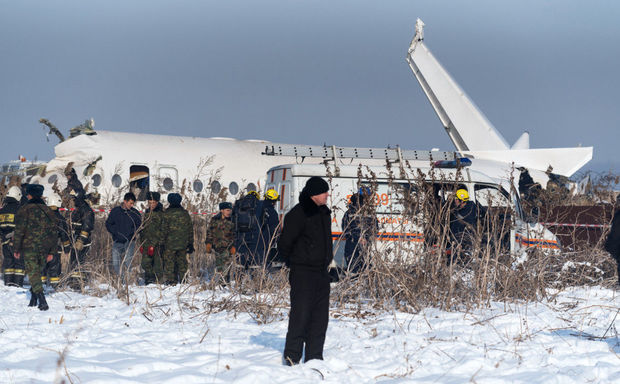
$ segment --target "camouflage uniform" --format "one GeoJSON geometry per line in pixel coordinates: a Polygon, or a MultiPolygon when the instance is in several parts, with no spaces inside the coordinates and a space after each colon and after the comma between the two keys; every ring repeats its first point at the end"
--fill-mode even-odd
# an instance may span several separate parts
{"type": "Polygon", "coordinates": [[[233,245],[235,240],[234,225],[232,218],[224,218],[221,213],[216,214],[208,224],[205,244],[212,244],[212,249],[215,255],[216,272],[222,272],[230,265],[231,261],[230,249],[233,245]]]}
{"type": "Polygon", "coordinates": [[[49,207],[46,206],[42,199],[38,198],[33,198],[25,205],[18,210],[15,221],[16,226],[15,231],[14,244],[15,252],[19,254],[25,260],[26,269],[31,285],[31,291],[35,294],[43,293],[43,288],[41,280],[41,272],[46,262],[46,257],[54,252],[58,240],[57,235],[57,224],[55,216],[49,207]]]}
{"type": "Polygon", "coordinates": [[[76,287],[86,278],[85,273],[81,270],[90,249],[91,243],[91,233],[94,228],[94,214],[92,208],[83,198],[75,199],[75,210],[71,211],[69,216],[70,230],[72,234],[72,245],[69,266],[71,283],[76,287]],[[74,246],[79,242],[83,243],[83,249],[77,250],[74,246]]]}
{"type": "Polygon", "coordinates": [[[163,273],[162,262],[163,226],[164,214],[162,205],[159,202],[154,211],[148,210],[143,214],[143,227],[140,233],[142,260],[141,265],[145,272],[145,285],[155,281],[162,281],[163,273]]]}
{"type": "Polygon", "coordinates": [[[52,260],[46,263],[41,278],[43,284],[49,281],[49,284],[55,287],[58,285],[61,271],[61,256],[64,249],[69,249],[70,242],[69,239],[69,228],[65,217],[59,212],[58,208],[50,208],[54,214],[56,220],[58,237],[57,238],[57,242],[52,256],[53,256],[52,260]]]}
{"type": "Polygon", "coordinates": [[[23,258],[15,259],[13,255],[14,251],[13,242],[13,238],[15,227],[15,216],[20,206],[19,202],[13,198],[7,197],[5,201],[5,205],[0,210],[0,236],[2,244],[2,252],[4,256],[3,269],[5,285],[13,285],[22,286],[24,277],[24,262],[23,258]]]}
{"type": "Polygon", "coordinates": [[[182,281],[188,269],[188,263],[186,257],[187,253],[192,253],[194,238],[192,221],[188,212],[179,205],[171,206],[164,212],[163,228],[164,248],[164,273],[165,281],[169,283],[174,283],[182,281]]]}

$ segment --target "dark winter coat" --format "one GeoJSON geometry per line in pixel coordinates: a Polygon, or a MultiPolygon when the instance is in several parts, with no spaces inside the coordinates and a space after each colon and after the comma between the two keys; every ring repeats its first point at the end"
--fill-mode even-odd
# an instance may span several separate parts
{"type": "Polygon", "coordinates": [[[274,207],[274,202],[263,200],[257,204],[257,210],[256,208],[258,222],[260,223],[258,243],[256,249],[256,253],[262,262],[267,255],[270,248],[275,246],[275,242],[273,238],[276,233],[279,222],[278,215],[274,207]]]}
{"type": "Polygon", "coordinates": [[[605,248],[620,264],[620,208],[615,213],[612,222],[611,228],[608,236],[605,242],[605,248]]]}
{"type": "Polygon", "coordinates": [[[40,254],[52,254],[58,241],[57,234],[57,222],[54,214],[41,198],[33,198],[18,210],[15,221],[16,226],[14,236],[14,251],[18,253],[26,253],[30,252],[40,254]]]}
{"type": "Polygon", "coordinates": [[[61,252],[62,248],[69,245],[69,227],[65,218],[58,209],[52,209],[52,211],[56,220],[58,236],[57,245],[55,250],[55,254],[61,252]]]}
{"type": "Polygon", "coordinates": [[[235,240],[234,225],[232,218],[224,218],[220,212],[210,220],[207,229],[205,244],[211,244],[216,253],[227,251],[233,245],[235,240]]]}
{"type": "Polygon", "coordinates": [[[344,254],[346,261],[350,260],[354,253],[358,255],[361,249],[358,245],[361,238],[365,239],[367,242],[371,242],[376,236],[378,231],[378,222],[376,218],[368,215],[363,215],[358,204],[351,204],[343,216],[342,223],[343,234],[346,240],[344,254]]]}
{"type": "Polygon", "coordinates": [[[21,204],[16,200],[10,197],[5,199],[5,204],[0,211],[0,236],[2,244],[6,244],[10,243],[12,239],[12,235],[15,229],[15,216],[21,204]]]}
{"type": "Polygon", "coordinates": [[[278,242],[278,249],[281,256],[288,266],[292,269],[296,268],[317,270],[327,272],[327,268],[333,258],[333,252],[331,228],[331,210],[325,206],[317,206],[306,192],[302,191],[299,198],[299,203],[285,215],[283,229],[278,242]]]}
{"type": "Polygon", "coordinates": [[[192,249],[192,254],[193,250],[194,237],[193,226],[189,213],[179,205],[172,205],[172,203],[164,213],[164,220],[163,224],[164,232],[164,249],[173,251],[177,250],[192,249]]]}
{"type": "Polygon", "coordinates": [[[117,206],[111,211],[106,221],[106,227],[108,231],[112,236],[114,242],[125,243],[133,238],[141,223],[141,217],[139,212],[135,208],[125,209],[121,206],[117,206]]]}
{"type": "Polygon", "coordinates": [[[467,231],[476,231],[480,222],[483,218],[485,214],[484,209],[476,203],[470,200],[461,208],[452,210],[450,220],[450,230],[453,236],[457,236],[467,231]]]}
{"type": "Polygon", "coordinates": [[[74,236],[75,241],[81,239],[84,245],[90,244],[91,234],[94,228],[94,212],[88,203],[83,199],[75,199],[75,210],[71,211],[69,218],[69,223],[74,236]]]}
{"type": "MultiPolygon", "coordinates": [[[[240,254],[254,254],[260,237],[261,218],[262,214],[262,208],[259,210],[260,201],[254,195],[250,194],[236,201],[233,207],[232,220],[235,227],[235,246],[240,254]],[[240,205],[253,206],[253,215],[246,217],[244,215],[243,219],[252,222],[248,224],[252,230],[242,231],[239,223],[242,217],[240,205]]],[[[247,214],[250,214],[249,209],[247,214]]]]}
{"type": "Polygon", "coordinates": [[[147,209],[143,216],[143,227],[140,233],[140,239],[143,246],[147,247],[151,246],[155,247],[163,244],[163,225],[164,215],[162,203],[158,203],[154,210],[147,209]]]}

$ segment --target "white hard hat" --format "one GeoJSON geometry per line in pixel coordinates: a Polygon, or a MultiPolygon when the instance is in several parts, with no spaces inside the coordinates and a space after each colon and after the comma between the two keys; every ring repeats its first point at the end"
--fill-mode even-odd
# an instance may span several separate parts
{"type": "Polygon", "coordinates": [[[20,201],[22,197],[22,193],[20,188],[16,186],[13,186],[9,188],[9,189],[6,196],[9,197],[13,198],[18,201],[20,201]]]}
{"type": "Polygon", "coordinates": [[[58,208],[60,208],[62,205],[62,201],[58,195],[57,194],[53,194],[47,198],[47,205],[51,207],[54,206],[58,208]]]}

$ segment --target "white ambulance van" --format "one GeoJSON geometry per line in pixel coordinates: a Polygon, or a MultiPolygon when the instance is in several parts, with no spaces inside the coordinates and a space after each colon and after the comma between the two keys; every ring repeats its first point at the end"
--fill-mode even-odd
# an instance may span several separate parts
{"type": "Polygon", "coordinates": [[[351,195],[359,191],[360,187],[369,188],[373,191],[379,228],[377,236],[377,248],[387,254],[413,254],[409,252],[391,252],[399,247],[403,250],[413,250],[417,247],[425,247],[425,218],[420,214],[404,214],[404,208],[420,197],[419,188],[429,188],[437,199],[447,200],[449,194],[460,188],[468,189],[470,199],[491,210],[499,209],[510,213],[507,233],[511,253],[520,255],[529,248],[534,247],[553,252],[560,250],[558,240],[551,232],[538,223],[526,223],[522,212],[517,188],[514,179],[518,180],[518,170],[513,177],[514,171],[490,161],[462,159],[467,166],[456,168],[454,161],[440,161],[433,163],[426,161],[409,161],[406,167],[391,166],[337,165],[333,163],[319,164],[285,164],[269,169],[266,179],[266,190],[274,188],[280,196],[276,209],[281,219],[298,201],[299,195],[309,177],[318,176],[325,178],[330,184],[330,198],[328,205],[332,211],[332,232],[336,262],[342,266],[345,240],[343,236],[342,219],[351,195]]]}

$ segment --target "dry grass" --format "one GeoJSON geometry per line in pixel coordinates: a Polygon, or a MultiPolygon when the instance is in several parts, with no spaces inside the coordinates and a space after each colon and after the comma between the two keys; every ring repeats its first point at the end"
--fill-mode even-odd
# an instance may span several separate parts
{"type": "MultiPolygon", "coordinates": [[[[549,288],[562,289],[567,286],[601,284],[610,286],[615,279],[615,261],[597,245],[558,253],[544,253],[539,249],[531,249],[526,255],[512,255],[501,243],[501,239],[510,232],[510,223],[501,216],[506,213],[500,209],[494,210],[480,228],[471,235],[476,245],[458,262],[448,263],[449,235],[448,231],[450,200],[438,202],[430,197],[434,192],[425,180],[425,174],[407,182],[418,192],[411,194],[400,188],[403,217],[425,229],[425,246],[412,247],[408,241],[394,241],[388,249],[376,242],[368,243],[365,252],[368,256],[367,268],[355,276],[345,274],[332,290],[332,303],[342,311],[361,310],[363,306],[392,310],[417,311],[426,306],[437,306],[447,310],[464,309],[487,305],[490,301],[537,300],[545,297],[549,288]]],[[[231,282],[222,288],[222,278],[205,279],[213,274],[214,260],[205,250],[206,225],[211,215],[193,215],[195,244],[196,252],[191,256],[186,281],[193,289],[216,291],[224,288],[230,293],[206,303],[207,313],[226,310],[235,313],[248,313],[259,323],[267,323],[280,318],[288,303],[288,283],[286,269],[271,271],[265,266],[247,271],[234,266],[231,282]]],[[[98,288],[102,283],[115,289],[119,298],[129,303],[132,285],[140,282],[142,275],[138,245],[131,269],[124,283],[111,271],[111,239],[104,226],[106,214],[97,212],[91,250],[83,267],[90,272],[89,294],[107,294],[98,288]]],[[[203,193],[200,199],[189,199],[191,186],[183,182],[184,199],[190,212],[216,212],[218,202],[227,196],[226,187],[219,194],[203,193]]],[[[601,188],[589,201],[601,201],[603,194],[609,202],[609,189],[601,188]]],[[[561,200],[550,194],[544,200],[549,207],[558,202],[566,203],[566,195],[561,200]]],[[[372,177],[360,168],[360,181],[369,179],[371,188],[377,189],[372,177]]],[[[362,211],[366,215],[376,215],[373,206],[367,204],[362,211]]],[[[63,273],[67,273],[68,255],[63,255],[63,273]]],[[[439,182],[456,183],[460,180],[437,180],[439,182]]],[[[212,180],[219,176],[213,173],[212,180]]]]}

